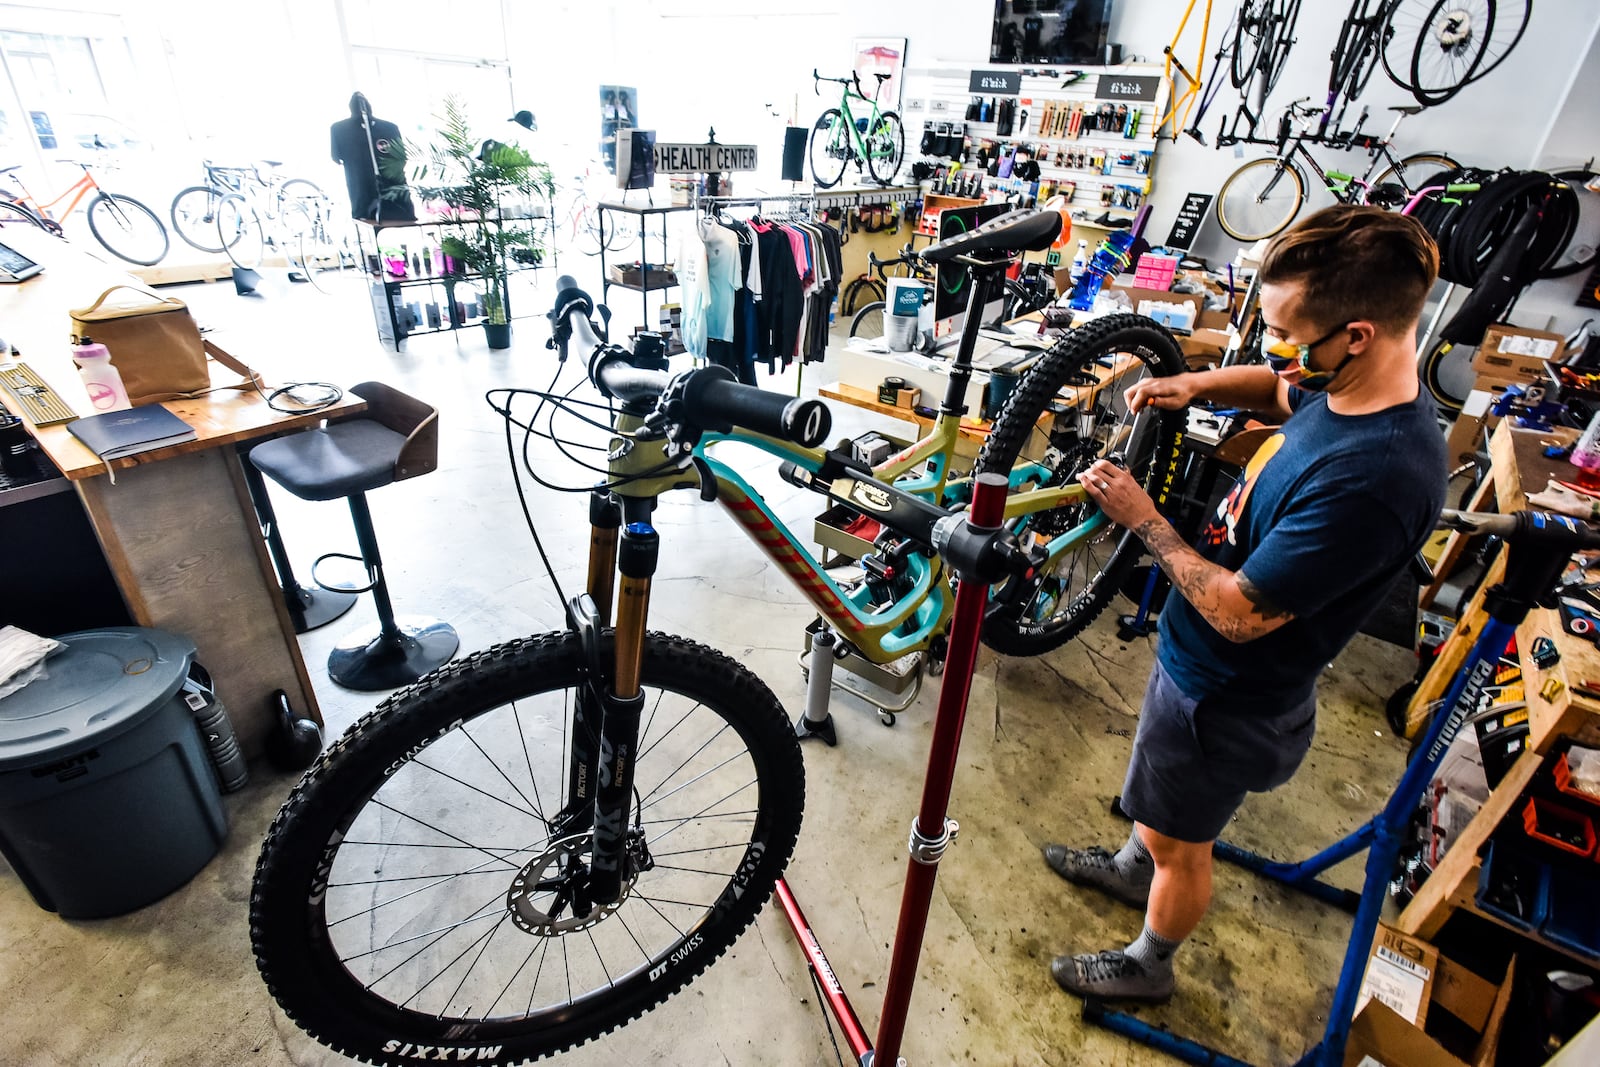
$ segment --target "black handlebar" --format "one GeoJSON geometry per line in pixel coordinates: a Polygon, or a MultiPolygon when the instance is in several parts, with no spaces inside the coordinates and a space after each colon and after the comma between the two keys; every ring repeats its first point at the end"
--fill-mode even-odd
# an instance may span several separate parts
{"type": "Polygon", "coordinates": [[[799,398],[738,383],[727,368],[713,366],[691,370],[675,376],[665,371],[635,367],[629,350],[602,342],[589,319],[595,304],[570,275],[557,278],[557,297],[550,315],[554,345],[565,360],[570,343],[576,342],[579,357],[589,363],[589,378],[605,395],[625,402],[647,402],[665,397],[666,414],[676,422],[715,432],[729,432],[737,426],[812,448],[822,443],[831,429],[831,412],[821,400],[799,398]]]}

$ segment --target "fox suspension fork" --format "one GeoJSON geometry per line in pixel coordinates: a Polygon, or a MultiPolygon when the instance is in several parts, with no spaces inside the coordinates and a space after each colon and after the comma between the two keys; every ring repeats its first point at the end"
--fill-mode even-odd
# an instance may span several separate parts
{"type": "Polygon", "coordinates": [[[623,526],[624,509],[613,495],[598,491],[591,497],[591,536],[587,594],[570,605],[572,621],[584,648],[587,682],[578,691],[573,711],[572,746],[564,834],[593,830],[588,901],[602,905],[616,903],[631,872],[628,857],[628,830],[639,727],[644,699],[640,679],[650,588],[658,557],[658,536],[649,523],[649,500],[626,499],[628,522],[623,526]],[[604,628],[610,618],[617,571],[621,573],[609,663],[605,656],[604,628]]]}

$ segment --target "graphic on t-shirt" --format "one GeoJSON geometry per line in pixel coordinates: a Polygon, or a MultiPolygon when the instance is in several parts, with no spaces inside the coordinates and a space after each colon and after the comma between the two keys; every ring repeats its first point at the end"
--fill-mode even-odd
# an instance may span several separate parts
{"type": "Polygon", "coordinates": [[[1225,540],[1230,545],[1237,545],[1236,528],[1243,515],[1253,488],[1267,464],[1283,446],[1286,437],[1280,431],[1264,441],[1247,465],[1243,474],[1223,500],[1202,534],[1202,544],[1208,547],[1220,546],[1225,540]]]}

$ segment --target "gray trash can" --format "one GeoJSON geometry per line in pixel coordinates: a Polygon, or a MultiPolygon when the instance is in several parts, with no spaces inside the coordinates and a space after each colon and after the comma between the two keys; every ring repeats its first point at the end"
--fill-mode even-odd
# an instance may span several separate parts
{"type": "Polygon", "coordinates": [[[0,700],[0,849],[41,907],[71,918],[95,918],[122,914],[158,900],[190,880],[218,851],[228,831],[218,783],[193,717],[180,692],[195,650],[189,639],[154,629],[123,627],[73,633],[57,638],[69,647],[46,661],[47,676],[0,700]]]}

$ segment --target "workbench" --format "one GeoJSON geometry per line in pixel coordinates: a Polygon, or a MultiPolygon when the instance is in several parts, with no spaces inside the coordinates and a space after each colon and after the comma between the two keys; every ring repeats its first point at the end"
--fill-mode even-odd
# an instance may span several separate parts
{"type": "MultiPolygon", "coordinates": [[[[1525,925],[1509,922],[1479,907],[1475,898],[1486,844],[1506,818],[1519,818],[1525,790],[1555,757],[1555,749],[1564,738],[1589,747],[1600,747],[1600,700],[1575,691],[1576,684],[1600,677],[1600,651],[1589,639],[1564,632],[1557,609],[1535,608],[1516,632],[1527,705],[1529,734],[1526,748],[1491,794],[1483,807],[1456,839],[1400,916],[1397,925],[1402,930],[1430,940],[1454,911],[1462,909],[1591,966],[1600,961],[1600,955],[1585,955],[1551,941],[1525,925]],[[1527,652],[1539,637],[1549,638],[1561,656],[1549,669],[1539,667],[1527,652]]],[[[1490,444],[1492,489],[1486,487],[1480,501],[1492,493],[1502,514],[1527,509],[1527,491],[1541,492],[1550,478],[1570,478],[1571,466],[1564,460],[1545,457],[1542,450],[1551,443],[1570,444],[1577,434],[1572,430],[1534,431],[1512,429],[1507,419],[1492,433],[1490,444]]],[[[1504,551],[1488,571],[1408,708],[1408,723],[1416,727],[1426,718],[1428,706],[1443,696],[1487,618],[1482,609],[1484,592],[1504,575],[1504,551]]]]}

